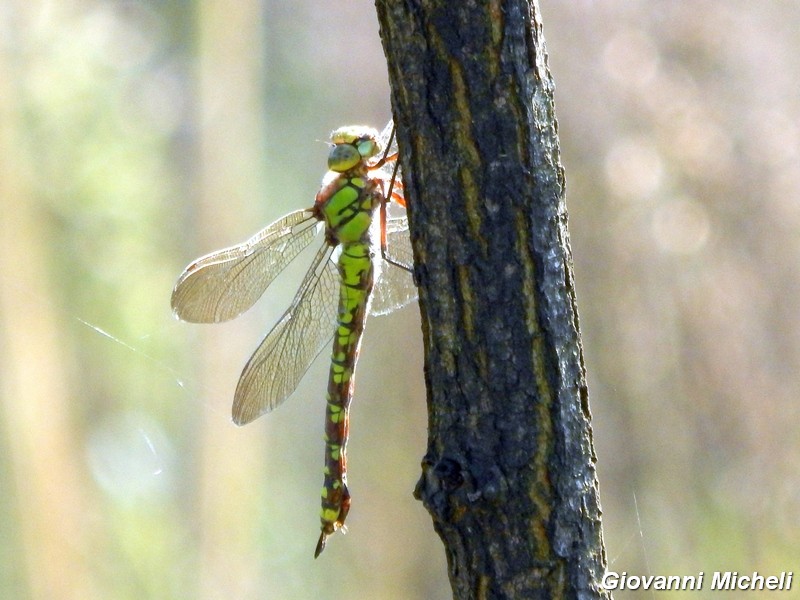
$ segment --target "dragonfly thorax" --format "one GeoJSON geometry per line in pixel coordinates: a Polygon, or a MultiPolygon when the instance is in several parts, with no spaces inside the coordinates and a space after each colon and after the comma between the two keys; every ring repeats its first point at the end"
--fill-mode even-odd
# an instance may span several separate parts
{"type": "Polygon", "coordinates": [[[323,182],[323,187],[317,195],[316,208],[321,219],[326,222],[328,242],[334,245],[359,242],[370,243],[370,233],[375,212],[383,198],[380,185],[368,176],[339,174],[331,179],[323,182]]]}

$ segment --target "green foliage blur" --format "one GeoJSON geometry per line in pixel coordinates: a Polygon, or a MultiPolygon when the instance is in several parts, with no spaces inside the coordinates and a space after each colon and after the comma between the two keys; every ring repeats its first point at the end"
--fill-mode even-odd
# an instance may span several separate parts
{"type": "MultiPolygon", "coordinates": [[[[369,321],[359,366],[349,449],[352,508],[347,536],[336,535],[316,562],[326,363],[321,356],[285,406],[245,428],[235,428],[229,416],[235,382],[248,355],[291,299],[305,264],[292,265],[252,312],[221,326],[188,325],[172,319],[169,303],[171,288],[184,265],[201,254],[241,241],[289,210],[311,205],[325,167],[327,132],[342,124],[361,123],[381,128],[390,117],[387,75],[372,3],[129,1],[4,1],[0,11],[0,597],[18,599],[298,599],[328,597],[431,600],[450,598],[443,552],[425,511],[411,496],[427,440],[421,338],[415,306],[369,321]]],[[[542,1],[567,176],[571,234],[591,396],[609,567],[637,574],[693,574],[718,570],[777,572],[794,568],[800,555],[799,411],[800,319],[794,301],[800,289],[800,114],[796,88],[800,67],[800,6],[790,2],[542,1]]]]}

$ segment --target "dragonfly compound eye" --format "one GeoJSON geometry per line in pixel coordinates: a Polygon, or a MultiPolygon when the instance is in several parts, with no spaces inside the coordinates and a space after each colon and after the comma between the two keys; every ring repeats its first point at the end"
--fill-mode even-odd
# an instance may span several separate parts
{"type": "Polygon", "coordinates": [[[328,158],[328,167],[333,171],[340,172],[344,172],[356,166],[364,159],[357,148],[350,144],[337,144],[331,148],[328,158]]]}
{"type": "Polygon", "coordinates": [[[377,154],[379,150],[378,146],[375,140],[371,138],[367,138],[358,142],[357,146],[359,154],[365,159],[371,158],[377,154]]]}

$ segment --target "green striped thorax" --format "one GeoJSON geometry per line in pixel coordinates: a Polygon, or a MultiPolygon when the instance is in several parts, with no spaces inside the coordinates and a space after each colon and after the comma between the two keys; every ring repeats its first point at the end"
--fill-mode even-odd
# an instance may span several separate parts
{"type": "Polygon", "coordinates": [[[324,177],[322,188],[317,195],[316,206],[328,227],[327,236],[330,244],[362,242],[369,243],[369,231],[373,218],[373,212],[383,198],[379,185],[369,175],[367,161],[377,155],[381,150],[377,140],[378,134],[374,129],[361,126],[347,126],[335,130],[331,135],[332,146],[328,158],[329,173],[324,177]]]}

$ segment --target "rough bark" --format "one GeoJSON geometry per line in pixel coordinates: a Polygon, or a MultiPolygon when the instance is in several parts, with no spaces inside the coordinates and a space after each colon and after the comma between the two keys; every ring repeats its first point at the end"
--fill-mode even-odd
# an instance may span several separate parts
{"type": "Polygon", "coordinates": [[[425,350],[425,375],[428,391],[429,441],[415,495],[423,501],[446,548],[454,598],[611,598],[600,586],[605,560],[588,398],[575,295],[553,96],[538,5],[535,1],[451,2],[444,0],[376,0],[382,39],[388,60],[392,95],[419,287],[425,350]]]}

